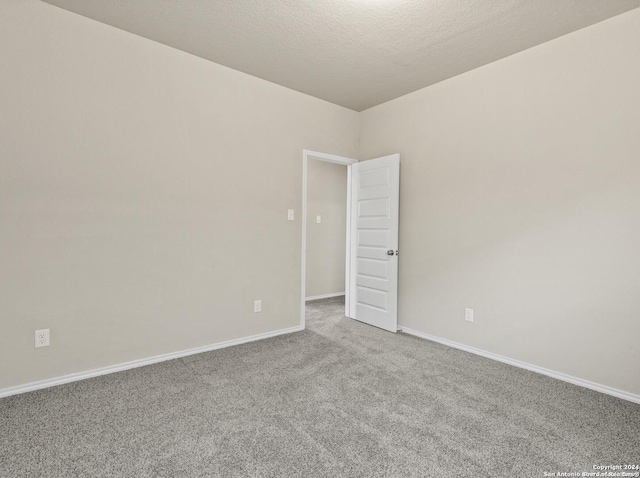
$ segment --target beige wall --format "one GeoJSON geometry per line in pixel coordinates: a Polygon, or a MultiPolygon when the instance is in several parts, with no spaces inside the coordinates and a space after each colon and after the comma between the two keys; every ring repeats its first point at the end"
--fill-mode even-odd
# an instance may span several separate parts
{"type": "Polygon", "coordinates": [[[360,158],[402,153],[399,318],[404,326],[630,392],[639,394],[640,278],[640,157],[640,11],[636,10],[364,112],[358,114],[32,0],[6,0],[0,3],[0,344],[0,388],[294,326],[299,321],[301,157],[303,147],[357,158],[362,119],[360,158]],[[34,350],[33,331],[51,327],[52,346],[34,350]],[[463,322],[464,307],[475,308],[476,322],[463,322]],[[263,313],[252,313],[252,300],[263,298],[263,313]],[[287,208],[297,209],[297,221],[286,221],[287,208]]]}
{"type": "Polygon", "coordinates": [[[347,166],[313,159],[309,159],[307,171],[307,218],[306,297],[311,297],[345,292],[346,230],[347,184],[347,166]],[[321,224],[316,223],[317,215],[321,215],[321,224]]]}
{"type": "Polygon", "coordinates": [[[34,0],[3,0],[0,4],[0,344],[0,388],[299,325],[300,302],[301,177],[303,147],[353,157],[357,154],[359,114],[232,70],[34,0]],[[34,350],[34,329],[51,328],[51,347],[34,350]],[[263,299],[263,313],[253,314],[253,299],[263,299]],[[287,222],[287,208],[296,209],[296,222],[287,222]]]}
{"type": "Polygon", "coordinates": [[[399,322],[406,327],[636,394],[640,393],[640,115],[640,10],[636,10],[363,112],[361,159],[401,152],[401,181],[399,322]],[[464,307],[475,308],[475,323],[464,322],[464,307]]]}

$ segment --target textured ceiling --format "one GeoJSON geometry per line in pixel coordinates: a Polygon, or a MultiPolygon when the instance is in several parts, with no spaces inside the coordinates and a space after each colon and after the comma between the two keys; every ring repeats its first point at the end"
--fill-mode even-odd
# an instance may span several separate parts
{"type": "Polygon", "coordinates": [[[640,6],[640,0],[44,0],[50,3],[102,22],[250,74],[358,111],[368,108],[640,6]]]}

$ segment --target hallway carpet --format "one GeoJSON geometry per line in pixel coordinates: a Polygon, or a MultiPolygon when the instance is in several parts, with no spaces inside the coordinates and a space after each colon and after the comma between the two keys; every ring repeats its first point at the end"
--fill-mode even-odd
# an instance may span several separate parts
{"type": "Polygon", "coordinates": [[[625,401],[410,336],[386,332],[342,317],[342,298],[310,302],[307,307],[307,331],[179,359],[0,400],[0,478],[39,477],[419,477],[542,477],[544,472],[593,472],[593,465],[640,464],[640,405],[625,401]]]}

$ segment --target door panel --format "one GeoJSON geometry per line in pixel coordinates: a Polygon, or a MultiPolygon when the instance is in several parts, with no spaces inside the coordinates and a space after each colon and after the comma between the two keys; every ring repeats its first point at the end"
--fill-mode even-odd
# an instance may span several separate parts
{"type": "Polygon", "coordinates": [[[355,319],[393,332],[397,331],[397,295],[398,257],[396,252],[398,248],[399,190],[399,154],[353,164],[351,173],[352,189],[352,206],[351,237],[355,239],[352,244],[351,262],[352,306],[350,310],[350,316],[355,319]]]}
{"type": "Polygon", "coordinates": [[[381,185],[386,186],[389,182],[389,169],[385,167],[383,168],[378,168],[365,171],[362,171],[360,179],[360,188],[366,188],[381,185]]]}
{"type": "Polygon", "coordinates": [[[368,277],[380,279],[385,279],[388,275],[388,266],[386,262],[382,261],[377,261],[369,259],[363,258],[358,258],[358,267],[359,275],[364,277],[368,277]]]}
{"type": "Polygon", "coordinates": [[[389,216],[390,206],[390,202],[388,198],[378,198],[374,199],[360,199],[358,206],[358,218],[386,218],[389,216]]]}

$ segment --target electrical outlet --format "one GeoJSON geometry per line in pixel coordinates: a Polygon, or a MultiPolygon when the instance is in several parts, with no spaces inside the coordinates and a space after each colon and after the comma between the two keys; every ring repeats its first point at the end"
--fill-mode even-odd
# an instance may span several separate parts
{"type": "Polygon", "coordinates": [[[255,300],[254,303],[254,312],[256,313],[261,312],[262,308],[262,301],[260,300],[255,300]]]}
{"type": "Polygon", "coordinates": [[[473,309],[465,308],[465,320],[469,322],[474,322],[474,313],[473,309]]]}
{"type": "Polygon", "coordinates": [[[48,329],[35,330],[35,348],[46,347],[50,345],[50,330],[48,329]]]}

